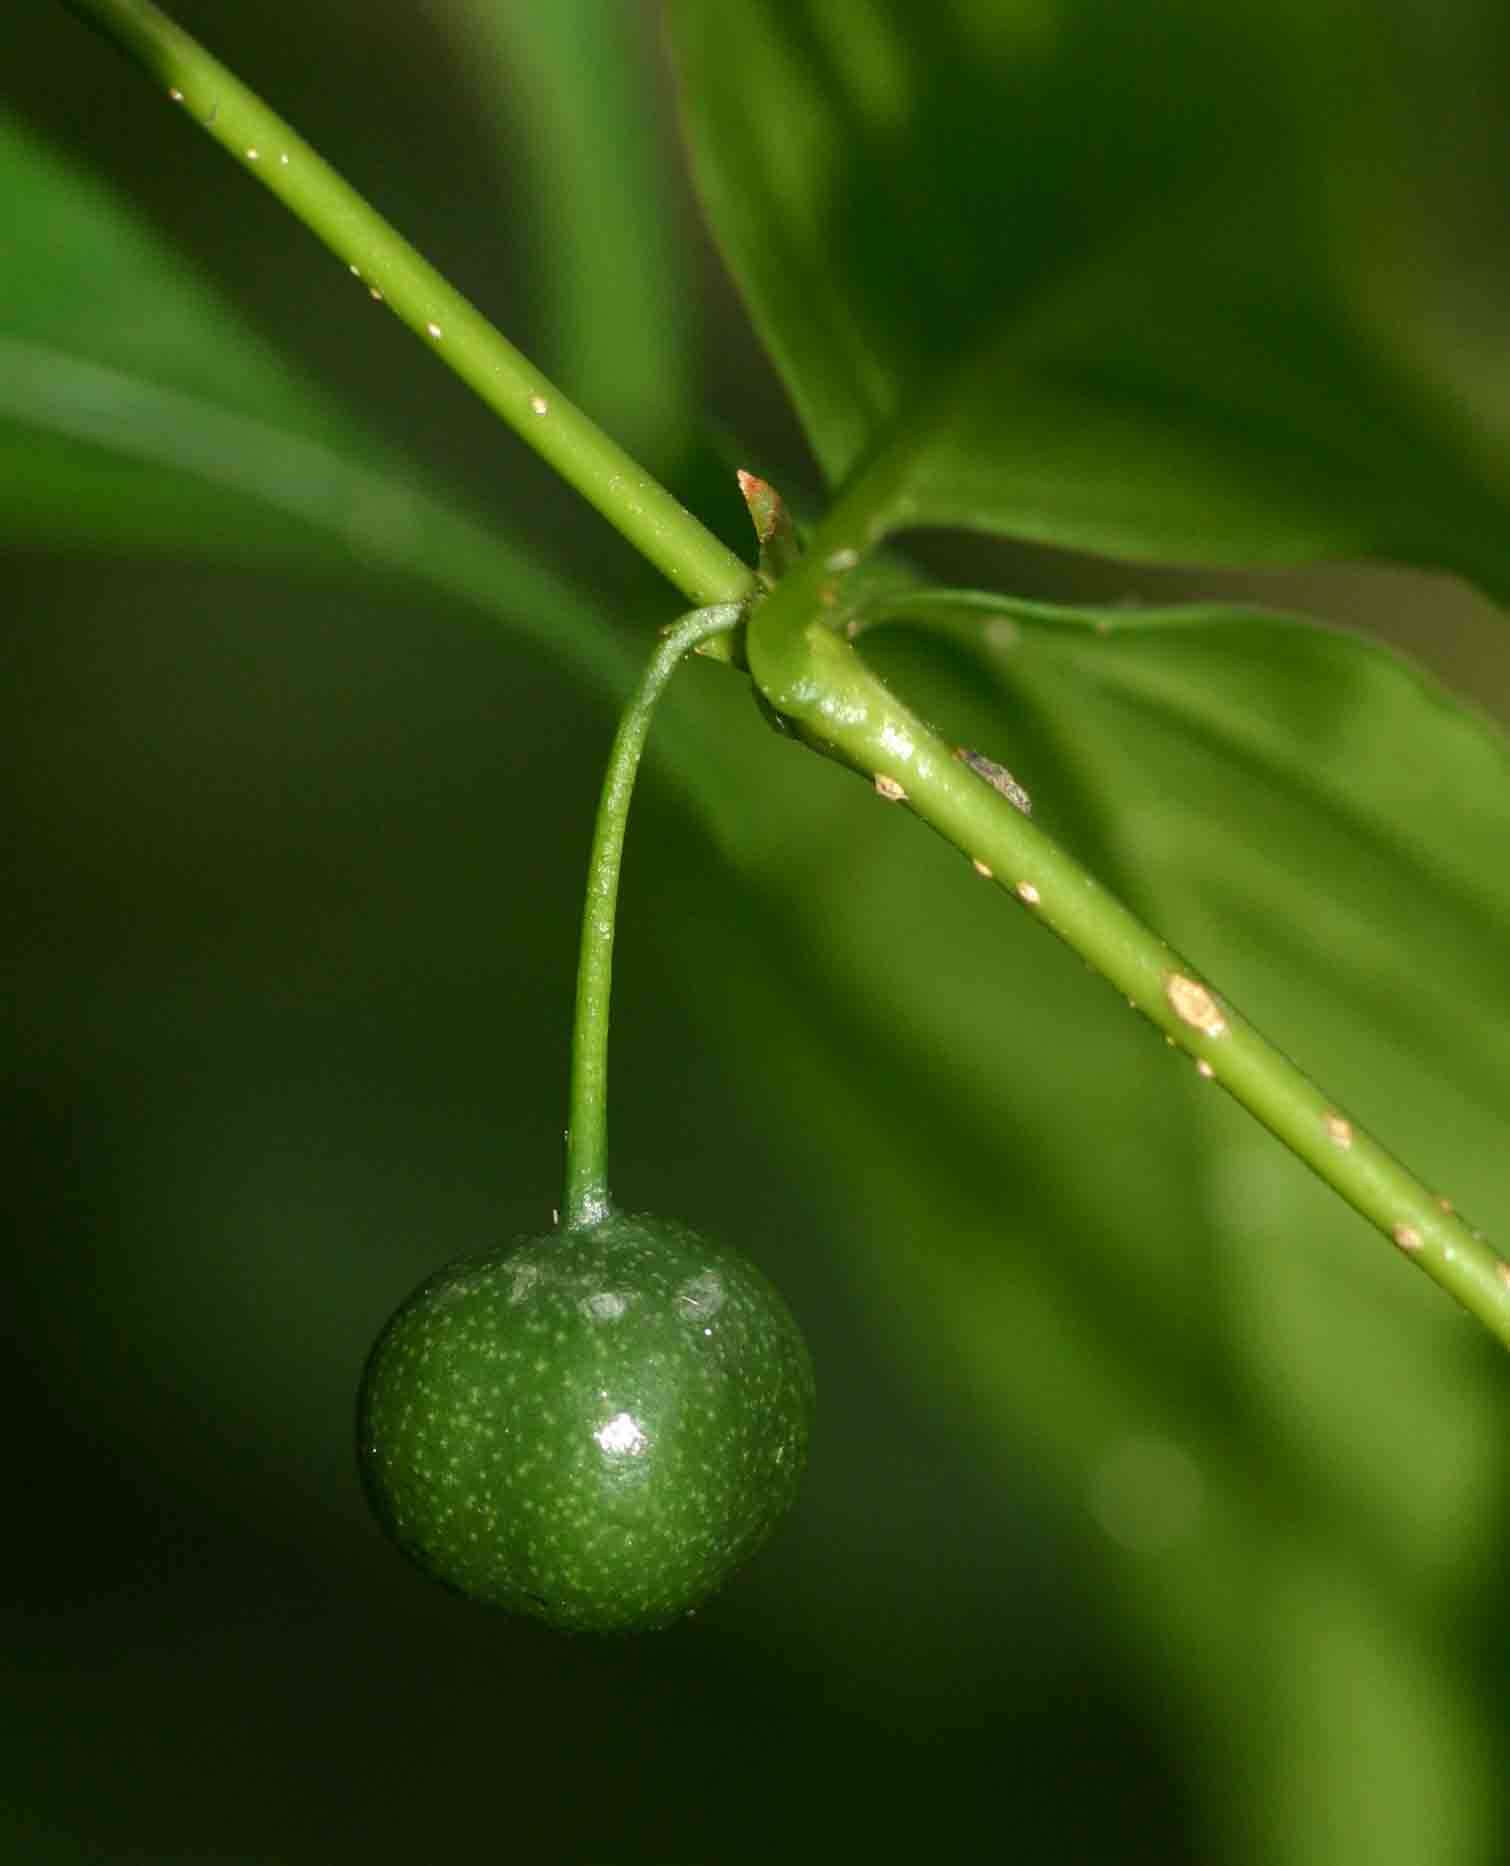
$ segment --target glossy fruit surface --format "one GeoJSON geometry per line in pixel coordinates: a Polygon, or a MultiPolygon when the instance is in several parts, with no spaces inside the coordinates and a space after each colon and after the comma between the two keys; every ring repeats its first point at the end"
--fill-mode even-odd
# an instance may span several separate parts
{"type": "Polygon", "coordinates": [[[670,1220],[612,1215],[586,1231],[554,1233],[453,1263],[423,1284],[392,1317],[369,1357],[359,1408],[359,1452],[377,1514],[402,1549],[432,1576],[468,1595],[570,1629],[612,1631],[664,1626],[705,1599],[765,1538],[795,1496],[805,1458],[814,1401],[813,1370],[801,1331],[775,1288],[743,1257],[670,1220]]]}

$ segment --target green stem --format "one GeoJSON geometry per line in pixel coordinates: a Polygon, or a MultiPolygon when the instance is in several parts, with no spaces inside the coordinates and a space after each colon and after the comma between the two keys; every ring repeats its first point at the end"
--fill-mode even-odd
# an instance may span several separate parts
{"type": "Polygon", "coordinates": [[[621,718],[611,750],[600,800],[589,864],[577,987],[569,1098],[564,1224],[568,1230],[589,1229],[611,1211],[606,1169],[607,1048],[610,1018],[612,956],[623,845],[635,777],[656,703],[682,658],[691,650],[734,629],[745,615],[742,604],[730,603],[693,611],[675,624],[658,647],[621,718]]]}
{"type": "MultiPolygon", "coordinates": [[[[844,579],[906,512],[901,479],[910,441],[904,433],[849,489],[749,623],[746,642],[750,670],[764,699],[813,741],[871,776],[883,796],[905,802],[1077,951],[1340,1194],[1510,1347],[1510,1267],[1405,1167],[1353,1123],[1188,966],[890,694],[836,630],[845,619],[844,579]]],[[[567,1224],[586,1224],[606,1211],[603,1102],[613,904],[628,796],[653,701],[686,648],[731,631],[758,585],[754,574],[551,384],[254,94],[147,0],[62,0],[131,54],[238,162],[279,197],[522,438],[694,603],[720,605],[684,621],[659,651],[616,741],[593,857],[579,986],[568,1157],[567,1224]]]]}
{"type": "Polygon", "coordinates": [[[741,602],[755,586],[753,572],[550,382],[320,157],[249,89],[149,0],[63,0],[63,4],[103,32],[146,69],[181,108],[310,228],[350,268],[367,291],[391,310],[692,603],[741,602]]]}
{"type": "Polygon", "coordinates": [[[843,585],[852,553],[870,542],[871,518],[863,481],[816,531],[806,554],[750,616],[744,644],[751,674],[767,700],[813,742],[871,778],[881,798],[904,804],[971,859],[976,869],[1067,943],[1195,1062],[1202,1076],[1222,1087],[1501,1341],[1510,1348],[1510,1265],[1425,1184],[1353,1121],[1188,964],[891,693],[865,665],[839,624],[847,617],[843,585]]]}

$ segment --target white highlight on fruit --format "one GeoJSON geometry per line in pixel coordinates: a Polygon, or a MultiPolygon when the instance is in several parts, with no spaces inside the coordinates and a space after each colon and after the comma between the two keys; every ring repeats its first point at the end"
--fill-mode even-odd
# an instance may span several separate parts
{"type": "Polygon", "coordinates": [[[549,405],[547,400],[544,396],[537,394],[530,398],[529,405],[532,412],[537,416],[543,417],[548,413],[549,405]]]}
{"type": "Polygon", "coordinates": [[[911,758],[915,749],[913,741],[904,731],[887,721],[881,729],[881,741],[886,750],[899,759],[906,760],[911,758]]]}
{"type": "Polygon", "coordinates": [[[675,1295],[675,1304],[680,1313],[687,1318],[700,1320],[714,1316],[721,1309],[726,1299],[726,1291],[718,1273],[710,1269],[702,1272],[683,1283],[675,1295]]]}
{"type": "Polygon", "coordinates": [[[650,1442],[636,1420],[628,1412],[621,1412],[611,1419],[594,1434],[595,1440],[603,1451],[610,1454],[635,1456],[642,1453],[650,1442]]]}
{"type": "Polygon", "coordinates": [[[427,323],[426,328],[428,335],[435,340],[440,340],[443,334],[442,330],[438,323],[432,321],[427,323]]]}

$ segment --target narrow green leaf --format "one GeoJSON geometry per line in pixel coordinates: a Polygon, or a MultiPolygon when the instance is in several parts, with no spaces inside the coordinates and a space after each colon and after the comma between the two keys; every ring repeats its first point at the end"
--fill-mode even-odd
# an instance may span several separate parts
{"type": "MultiPolygon", "coordinates": [[[[228,413],[249,416],[299,435],[351,441],[356,437],[351,419],[329,396],[268,345],[206,280],[202,270],[151,227],[139,206],[67,157],[18,119],[0,111],[0,191],[7,204],[6,247],[7,294],[0,310],[0,332],[10,346],[27,345],[39,354],[45,352],[111,369],[121,375],[182,394],[207,398],[228,413]]],[[[49,391],[34,379],[33,401],[45,405],[49,391]]]]}
{"type": "Polygon", "coordinates": [[[424,491],[413,474],[328,395],[272,352],[196,270],[148,228],[138,210],[14,123],[0,117],[0,191],[11,205],[17,287],[0,315],[0,469],[0,535],[29,548],[105,549],[358,578],[403,573],[534,637],[592,683],[618,689],[626,681],[626,663],[582,598],[519,547],[424,491]]]}

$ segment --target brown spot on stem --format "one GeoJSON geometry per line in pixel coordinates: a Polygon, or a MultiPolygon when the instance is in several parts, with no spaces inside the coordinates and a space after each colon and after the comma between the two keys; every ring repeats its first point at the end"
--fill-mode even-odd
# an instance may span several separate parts
{"type": "Polygon", "coordinates": [[[905,800],[906,794],[904,787],[895,779],[883,773],[876,773],[874,777],[874,789],[884,799],[892,802],[905,800]]]}
{"type": "Polygon", "coordinates": [[[989,879],[994,878],[992,869],[984,862],[977,858],[973,860],[972,865],[977,873],[984,878],[989,879]]]}
{"type": "Polygon", "coordinates": [[[1392,1233],[1394,1241],[1401,1250],[1413,1254],[1421,1249],[1423,1240],[1420,1230],[1409,1223],[1402,1223],[1395,1226],[1392,1233]]]}
{"type": "Polygon", "coordinates": [[[1182,974],[1172,973],[1165,979],[1165,992],[1170,1005],[1181,1020],[1212,1038],[1227,1035],[1227,1023],[1214,997],[1201,983],[1182,974]]]}
{"type": "Polygon", "coordinates": [[[1352,1147],[1354,1136],[1354,1130],[1351,1122],[1341,1115],[1330,1111],[1325,1118],[1325,1126],[1330,1139],[1341,1149],[1346,1150],[1352,1147]]]}
{"type": "Polygon", "coordinates": [[[1015,890],[1019,897],[1028,905],[1035,905],[1039,904],[1041,897],[1038,889],[1031,883],[1027,881],[1020,881],[1017,885],[1015,890]]]}

